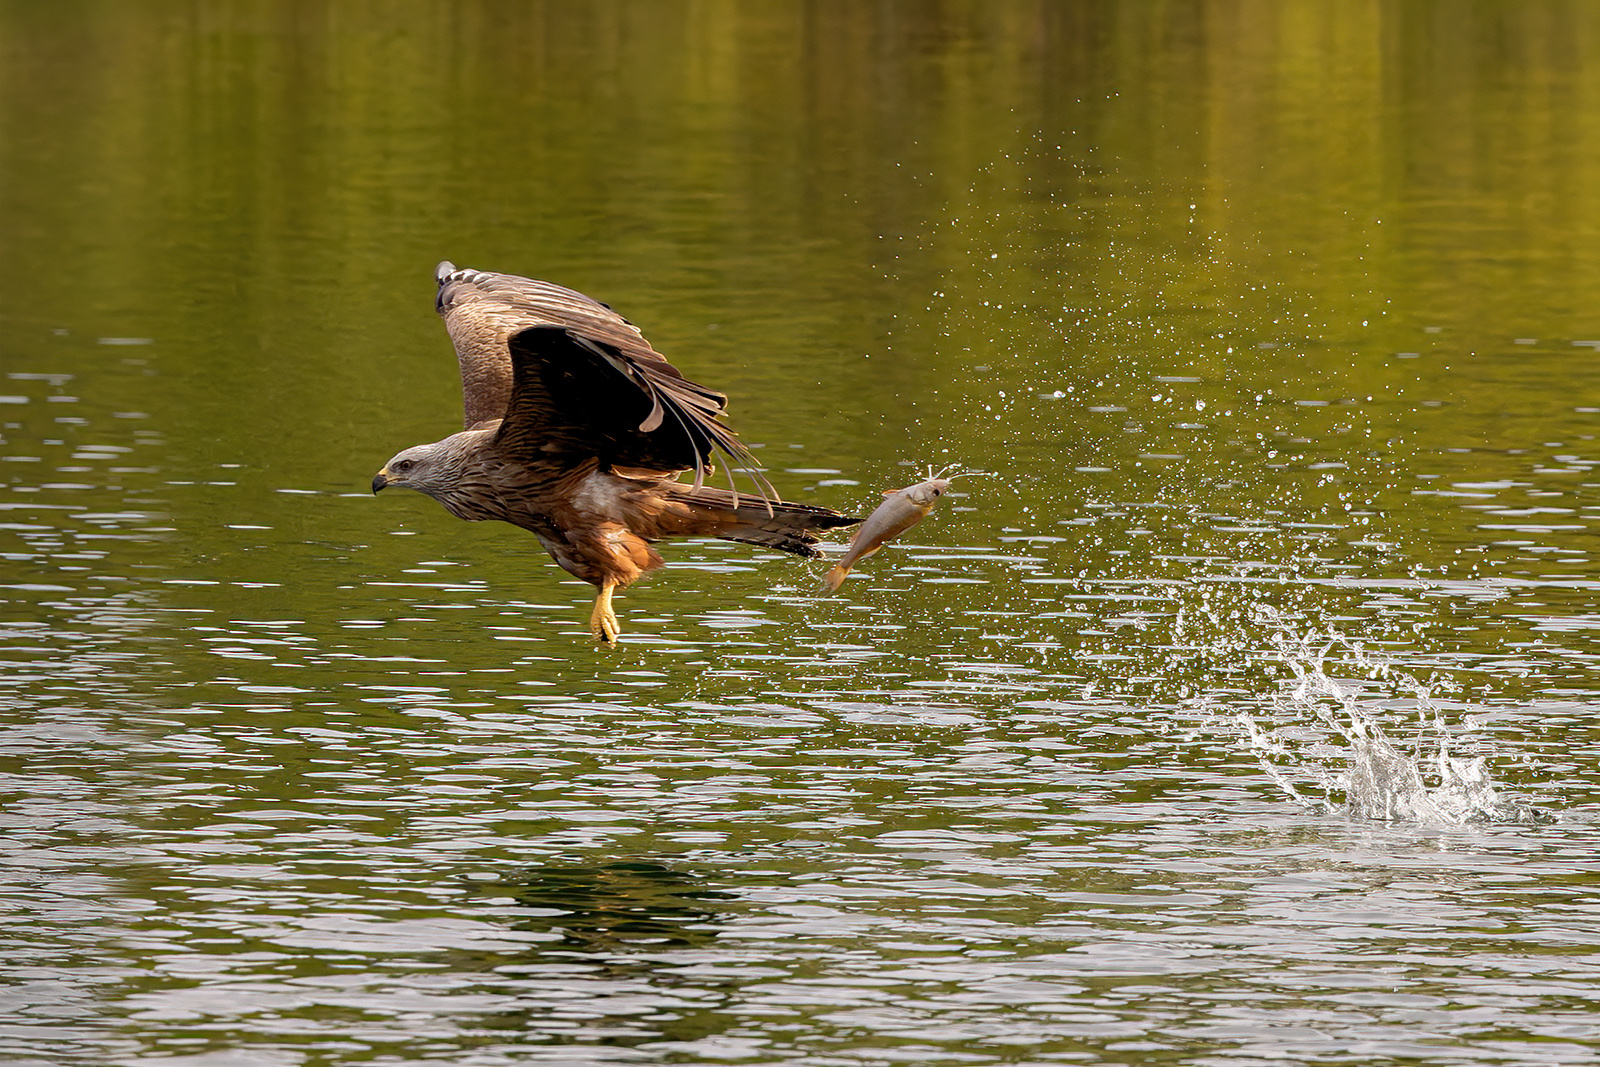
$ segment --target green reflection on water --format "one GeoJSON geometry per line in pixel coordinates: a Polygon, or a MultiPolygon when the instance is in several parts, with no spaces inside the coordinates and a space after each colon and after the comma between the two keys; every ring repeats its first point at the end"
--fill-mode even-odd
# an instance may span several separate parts
{"type": "MultiPolygon", "coordinates": [[[[24,397],[9,425],[20,500],[83,507],[107,490],[139,500],[162,537],[110,555],[176,582],[221,582],[231,604],[261,601],[260,616],[323,619],[438,561],[469,566],[468,601],[491,589],[555,608],[573,599],[520,534],[462,527],[416,501],[365,500],[364,478],[397,444],[434,437],[456,420],[453,362],[429,306],[428,265],[438,258],[549,277],[612,301],[693,376],[731,392],[735,422],[788,494],[856,510],[910,477],[904,464],[955,461],[1001,473],[918,534],[938,545],[1032,544],[1031,578],[1188,578],[1191,560],[1231,558],[1309,577],[1475,576],[1462,554],[1504,576],[1586,575],[1588,519],[1533,521],[1537,552],[1517,552],[1518,517],[1580,515],[1593,462],[1593,324],[1594,159],[1577,132],[1596,107],[1595,75],[1570,48],[1596,21],[1582,6],[1542,5],[1519,17],[1452,18],[1435,5],[1125,7],[1018,3],[858,8],[824,5],[301,5],[93,6],[68,19],[7,7],[2,142],[6,366],[16,374],[72,376],[24,397]],[[89,443],[149,456],[115,476],[61,462],[51,450],[89,443]]],[[[734,611],[774,585],[799,591],[810,575],[741,555],[704,608],[685,572],[638,590],[632,606],[734,611]]],[[[880,597],[880,610],[948,620],[945,607],[1039,609],[973,561],[982,589],[912,584],[880,597]]],[[[720,567],[724,549],[678,549],[672,557],[720,567]]],[[[167,591],[170,606],[208,613],[220,605],[167,591]]]]}
{"type": "MultiPolygon", "coordinates": [[[[21,717],[118,714],[155,741],[128,745],[172,780],[141,814],[171,867],[210,888],[233,875],[189,869],[168,837],[212,835],[217,797],[243,811],[292,798],[305,852],[287,851],[270,818],[250,831],[275,869],[312,871],[286,909],[356,891],[392,842],[486,863],[608,850],[637,830],[653,850],[780,847],[815,790],[815,835],[832,842],[865,825],[941,826],[984,785],[1024,839],[1041,825],[1004,807],[1038,788],[1059,808],[1104,788],[1144,802],[1205,783],[1221,804],[1247,788],[1211,780],[1226,750],[1147,734],[1198,693],[1265,698],[1270,617],[1394,647],[1491,702],[1592,691],[1596,385],[1597,153],[1599,12],[1584,4],[723,3],[0,5],[0,496],[10,679],[21,717]],[[459,524],[421,499],[373,501],[363,487],[385,456],[457,425],[455,367],[430,302],[437,259],[548,278],[614,303],[690,376],[731,393],[733,420],[788,497],[859,510],[930,461],[992,470],[826,603],[805,566],[724,544],[670,547],[671,567],[620,603],[632,642],[603,657],[581,635],[586,588],[572,585],[517,531],[459,524]],[[745,758],[801,800],[729,787],[739,802],[657,830],[663,795],[745,758]],[[522,776],[617,808],[616,826],[483,811],[480,790],[515,790],[522,776]],[[1028,766],[997,780],[982,759],[1032,753],[1073,729],[1091,729],[1071,792],[1028,766]],[[340,839],[316,821],[330,797],[384,809],[340,839]],[[608,775],[626,758],[668,783],[613,799],[608,775]],[[532,748],[575,766],[516,764],[532,748]]],[[[407,907],[445,911],[432,861],[400,860],[407,907]]],[[[1554,725],[1577,752],[1588,728],[1575,711],[1554,725]]],[[[86,744],[76,773],[97,782],[107,757],[86,744]]],[[[1100,1047],[1055,1033],[1039,1049],[1100,1047]]]]}

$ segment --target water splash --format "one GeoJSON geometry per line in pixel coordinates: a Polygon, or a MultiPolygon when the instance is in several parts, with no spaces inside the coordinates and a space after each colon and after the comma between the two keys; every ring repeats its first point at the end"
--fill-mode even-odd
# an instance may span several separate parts
{"type": "Polygon", "coordinates": [[[1263,769],[1292,800],[1313,811],[1366,820],[1452,826],[1501,821],[1543,821],[1549,815],[1536,809],[1502,800],[1483,755],[1457,755],[1454,751],[1479,743],[1470,737],[1471,722],[1452,729],[1439,702],[1450,684],[1436,680],[1425,685],[1381,656],[1334,634],[1299,638],[1281,637],[1270,655],[1292,673],[1267,708],[1238,710],[1234,720],[1263,769]],[[1415,717],[1410,746],[1402,747],[1388,732],[1405,728],[1409,710],[1415,717]]]}

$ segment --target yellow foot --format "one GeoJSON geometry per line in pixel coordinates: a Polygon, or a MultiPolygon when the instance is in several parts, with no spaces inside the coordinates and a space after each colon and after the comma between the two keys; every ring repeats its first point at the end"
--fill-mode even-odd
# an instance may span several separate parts
{"type": "Polygon", "coordinates": [[[620,628],[615,614],[611,606],[611,599],[614,586],[602,586],[596,598],[590,621],[591,632],[597,641],[609,645],[616,645],[620,632],[620,628]]]}
{"type": "Polygon", "coordinates": [[[592,616],[590,621],[591,631],[596,640],[603,644],[613,645],[617,643],[620,631],[615,614],[608,609],[602,613],[598,609],[592,616]]]}

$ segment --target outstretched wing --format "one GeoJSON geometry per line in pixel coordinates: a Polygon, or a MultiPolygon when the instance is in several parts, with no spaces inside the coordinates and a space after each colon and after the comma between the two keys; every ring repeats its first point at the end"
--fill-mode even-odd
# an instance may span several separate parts
{"type": "Polygon", "coordinates": [[[726,396],[687,380],[645,340],[639,330],[608,307],[572,290],[523,277],[455,268],[448,261],[438,265],[438,307],[454,344],[461,369],[466,428],[478,428],[503,418],[496,440],[548,460],[557,451],[596,456],[613,465],[657,471],[696,470],[696,482],[712,469],[712,450],[721,450],[746,469],[754,469],[749,453],[717,418],[726,405],[726,396]]]}
{"type": "Polygon", "coordinates": [[[503,418],[509,407],[514,385],[513,362],[509,347],[511,337],[534,326],[570,329],[598,340],[625,340],[651,351],[636,328],[606,307],[581,294],[552,284],[510,275],[456,268],[446,260],[435,269],[438,288],[436,305],[454,345],[460,367],[463,392],[465,429],[474,429],[503,418]]]}

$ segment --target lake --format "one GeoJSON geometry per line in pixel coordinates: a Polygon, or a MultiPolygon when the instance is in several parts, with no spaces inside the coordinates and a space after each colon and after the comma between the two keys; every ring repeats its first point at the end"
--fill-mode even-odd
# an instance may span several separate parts
{"type": "Polygon", "coordinates": [[[137,3],[0,7],[0,969],[0,1060],[23,1067],[344,1067],[348,1065],[1499,1064],[1600,1064],[1600,610],[1600,197],[1600,8],[1581,3],[933,2],[137,3]],[[820,597],[821,564],[726,541],[665,544],[668,566],[618,597],[622,643],[600,649],[586,632],[592,594],[514,527],[460,522],[420,495],[368,490],[388,456],[459,428],[459,378],[433,303],[438,260],[555,281],[612,304],[692,379],[728,393],[730,421],[785,498],[865,515],[887,492],[953,465],[968,471],[930,517],[820,597]]]}

